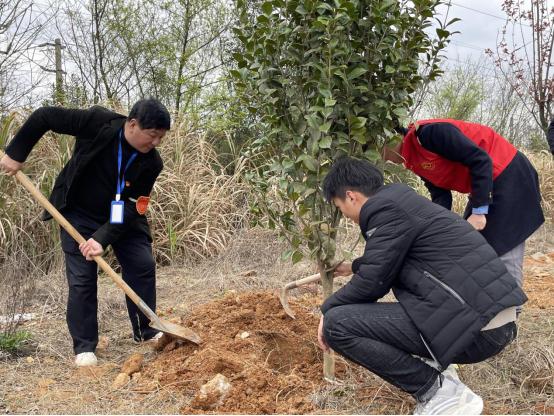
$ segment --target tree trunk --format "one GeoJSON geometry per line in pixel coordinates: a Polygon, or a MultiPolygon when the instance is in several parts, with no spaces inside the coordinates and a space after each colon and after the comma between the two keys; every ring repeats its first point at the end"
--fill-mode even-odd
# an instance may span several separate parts
{"type": "MultiPolygon", "coordinates": [[[[319,264],[319,268],[323,290],[323,296],[324,302],[333,292],[333,285],[334,273],[333,271],[327,272],[325,264],[320,262],[319,264]]],[[[329,381],[335,381],[335,361],[334,352],[330,350],[330,353],[324,353],[324,363],[323,374],[325,379],[329,381]]]]}

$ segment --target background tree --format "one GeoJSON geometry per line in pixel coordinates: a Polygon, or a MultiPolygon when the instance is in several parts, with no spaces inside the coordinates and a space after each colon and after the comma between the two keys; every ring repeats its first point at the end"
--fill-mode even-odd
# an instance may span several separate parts
{"type": "MultiPolygon", "coordinates": [[[[234,55],[238,68],[231,71],[246,106],[257,118],[266,131],[251,145],[252,173],[249,178],[261,196],[255,209],[267,216],[269,227],[277,227],[292,248],[285,254],[296,262],[307,256],[317,262],[322,279],[325,298],[333,292],[333,273],[329,269],[337,260],[335,243],[340,217],[338,210],[324,201],[320,191],[320,185],[333,160],[344,155],[353,155],[374,160],[379,158],[377,148],[393,135],[393,125],[408,114],[406,110],[412,105],[412,95],[423,80],[418,71],[422,62],[431,64],[428,76],[434,78],[440,73],[437,56],[446,45],[450,34],[447,27],[451,22],[436,29],[437,38],[430,35],[433,14],[441,0],[336,0],[332,2],[313,0],[283,0],[249,1],[241,0],[237,2],[241,22],[234,30],[241,46],[234,55]],[[276,192],[281,203],[266,199],[271,192],[276,192]]],[[[333,359],[325,354],[324,375],[329,378],[334,377],[333,359]]]]}
{"type": "Polygon", "coordinates": [[[504,0],[502,7],[508,16],[502,32],[502,36],[495,51],[488,49],[487,54],[493,58],[495,63],[527,109],[532,115],[537,125],[546,133],[550,119],[554,111],[553,103],[554,99],[553,49],[554,45],[554,8],[549,7],[548,0],[535,0],[528,2],[521,0],[504,0]],[[511,33],[511,40],[506,39],[511,33]]]}
{"type": "Polygon", "coordinates": [[[429,85],[421,106],[415,115],[415,119],[432,118],[451,118],[465,120],[482,124],[492,127],[519,148],[544,148],[544,135],[542,131],[535,123],[532,114],[527,111],[525,105],[530,105],[531,98],[528,96],[520,98],[497,67],[492,67],[484,58],[461,61],[454,60],[444,65],[445,72],[442,77],[429,85]]]}
{"type": "Polygon", "coordinates": [[[35,42],[41,34],[49,19],[45,15],[38,5],[31,1],[25,0],[1,0],[0,5],[0,115],[4,113],[15,106],[21,104],[24,99],[29,97],[32,92],[41,84],[44,78],[40,71],[34,71],[30,65],[34,58],[34,53],[37,52],[35,42]]]}
{"type": "Polygon", "coordinates": [[[105,100],[128,104],[143,96],[155,96],[177,111],[203,112],[204,97],[209,97],[223,78],[222,61],[228,57],[222,50],[221,38],[229,31],[232,15],[229,11],[229,5],[223,0],[182,0],[178,1],[148,0],[137,2],[126,0],[74,0],[65,4],[64,11],[57,20],[57,36],[61,36],[66,47],[66,68],[70,77],[78,76],[86,87],[87,101],[97,103],[105,100]]]}

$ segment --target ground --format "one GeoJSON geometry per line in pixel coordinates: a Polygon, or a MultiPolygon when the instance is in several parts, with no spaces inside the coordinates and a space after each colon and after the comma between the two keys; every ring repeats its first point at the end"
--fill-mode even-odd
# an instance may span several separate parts
{"type": "MultiPolygon", "coordinates": [[[[137,414],[150,413],[307,413],[410,414],[414,404],[410,397],[362,369],[339,358],[337,362],[337,383],[324,382],[321,376],[321,354],[316,342],[317,308],[321,301],[318,285],[294,291],[291,305],[298,315],[295,321],[285,315],[273,290],[285,282],[314,273],[309,264],[291,265],[278,259],[282,246],[269,232],[250,230],[239,236],[232,248],[218,257],[192,267],[160,268],[158,275],[159,315],[192,328],[202,336],[204,342],[199,347],[192,344],[169,345],[165,351],[157,352],[147,345],[136,345],[131,338],[123,298],[119,290],[106,278],[100,278],[100,306],[99,315],[102,344],[98,351],[100,364],[97,368],[77,369],[72,365],[73,356],[64,316],[66,289],[62,275],[55,275],[41,282],[33,311],[37,316],[22,326],[34,336],[27,350],[18,357],[3,357],[0,363],[0,413],[84,413],[137,414]],[[209,410],[193,399],[199,387],[218,373],[225,375],[232,385],[231,393],[219,408],[209,410]],[[122,387],[115,389],[112,384],[127,358],[136,351],[146,354],[142,371],[122,387]]],[[[459,370],[462,380],[485,399],[485,414],[554,414],[554,250],[550,244],[551,228],[534,237],[528,247],[525,263],[525,289],[529,299],[519,322],[519,337],[502,354],[483,363],[463,366],[459,370]]]]}

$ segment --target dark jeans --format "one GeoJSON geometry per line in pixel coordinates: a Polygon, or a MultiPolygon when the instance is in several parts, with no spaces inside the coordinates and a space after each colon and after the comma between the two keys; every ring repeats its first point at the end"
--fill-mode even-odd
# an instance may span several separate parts
{"type": "MultiPolygon", "coordinates": [[[[427,358],[431,357],[420,337],[419,332],[399,303],[369,303],[338,306],[331,309],[324,315],[324,334],[326,342],[333,350],[374,373],[395,386],[413,395],[416,399],[423,401],[429,398],[426,394],[435,384],[440,373],[435,369],[413,355],[427,358]]],[[[498,353],[516,337],[516,323],[510,323],[498,328],[481,332],[472,344],[455,358],[454,363],[466,364],[480,362],[498,353]]]]}
{"type": "MultiPolygon", "coordinates": [[[[70,334],[73,340],[73,347],[76,354],[84,352],[94,352],[98,343],[97,296],[97,263],[93,261],[87,261],[80,252],[76,241],[62,228],[61,233],[62,248],[65,254],[66,272],[69,289],[67,311],[66,317],[70,334]]],[[[121,266],[123,279],[144,301],[154,311],[156,306],[155,266],[149,237],[143,232],[131,230],[111,246],[121,266]]],[[[149,327],[149,321],[130,299],[126,297],[127,308],[135,340],[145,340],[151,338],[157,331],[149,327]]],[[[87,241],[91,236],[101,225],[83,215],[72,211],[63,213],[69,221],[87,241]]]]}

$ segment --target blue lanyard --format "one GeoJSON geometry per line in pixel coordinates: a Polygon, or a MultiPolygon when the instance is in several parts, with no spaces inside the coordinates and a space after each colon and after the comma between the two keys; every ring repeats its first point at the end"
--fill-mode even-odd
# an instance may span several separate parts
{"type": "Polygon", "coordinates": [[[123,172],[121,172],[122,156],[122,142],[123,138],[122,137],[123,129],[121,129],[119,135],[118,158],[117,183],[116,196],[116,201],[120,201],[121,192],[124,187],[125,183],[124,176],[126,171],[138,155],[136,151],[133,152],[128,161],[123,172]],[[121,173],[121,179],[119,178],[121,173]]]}

